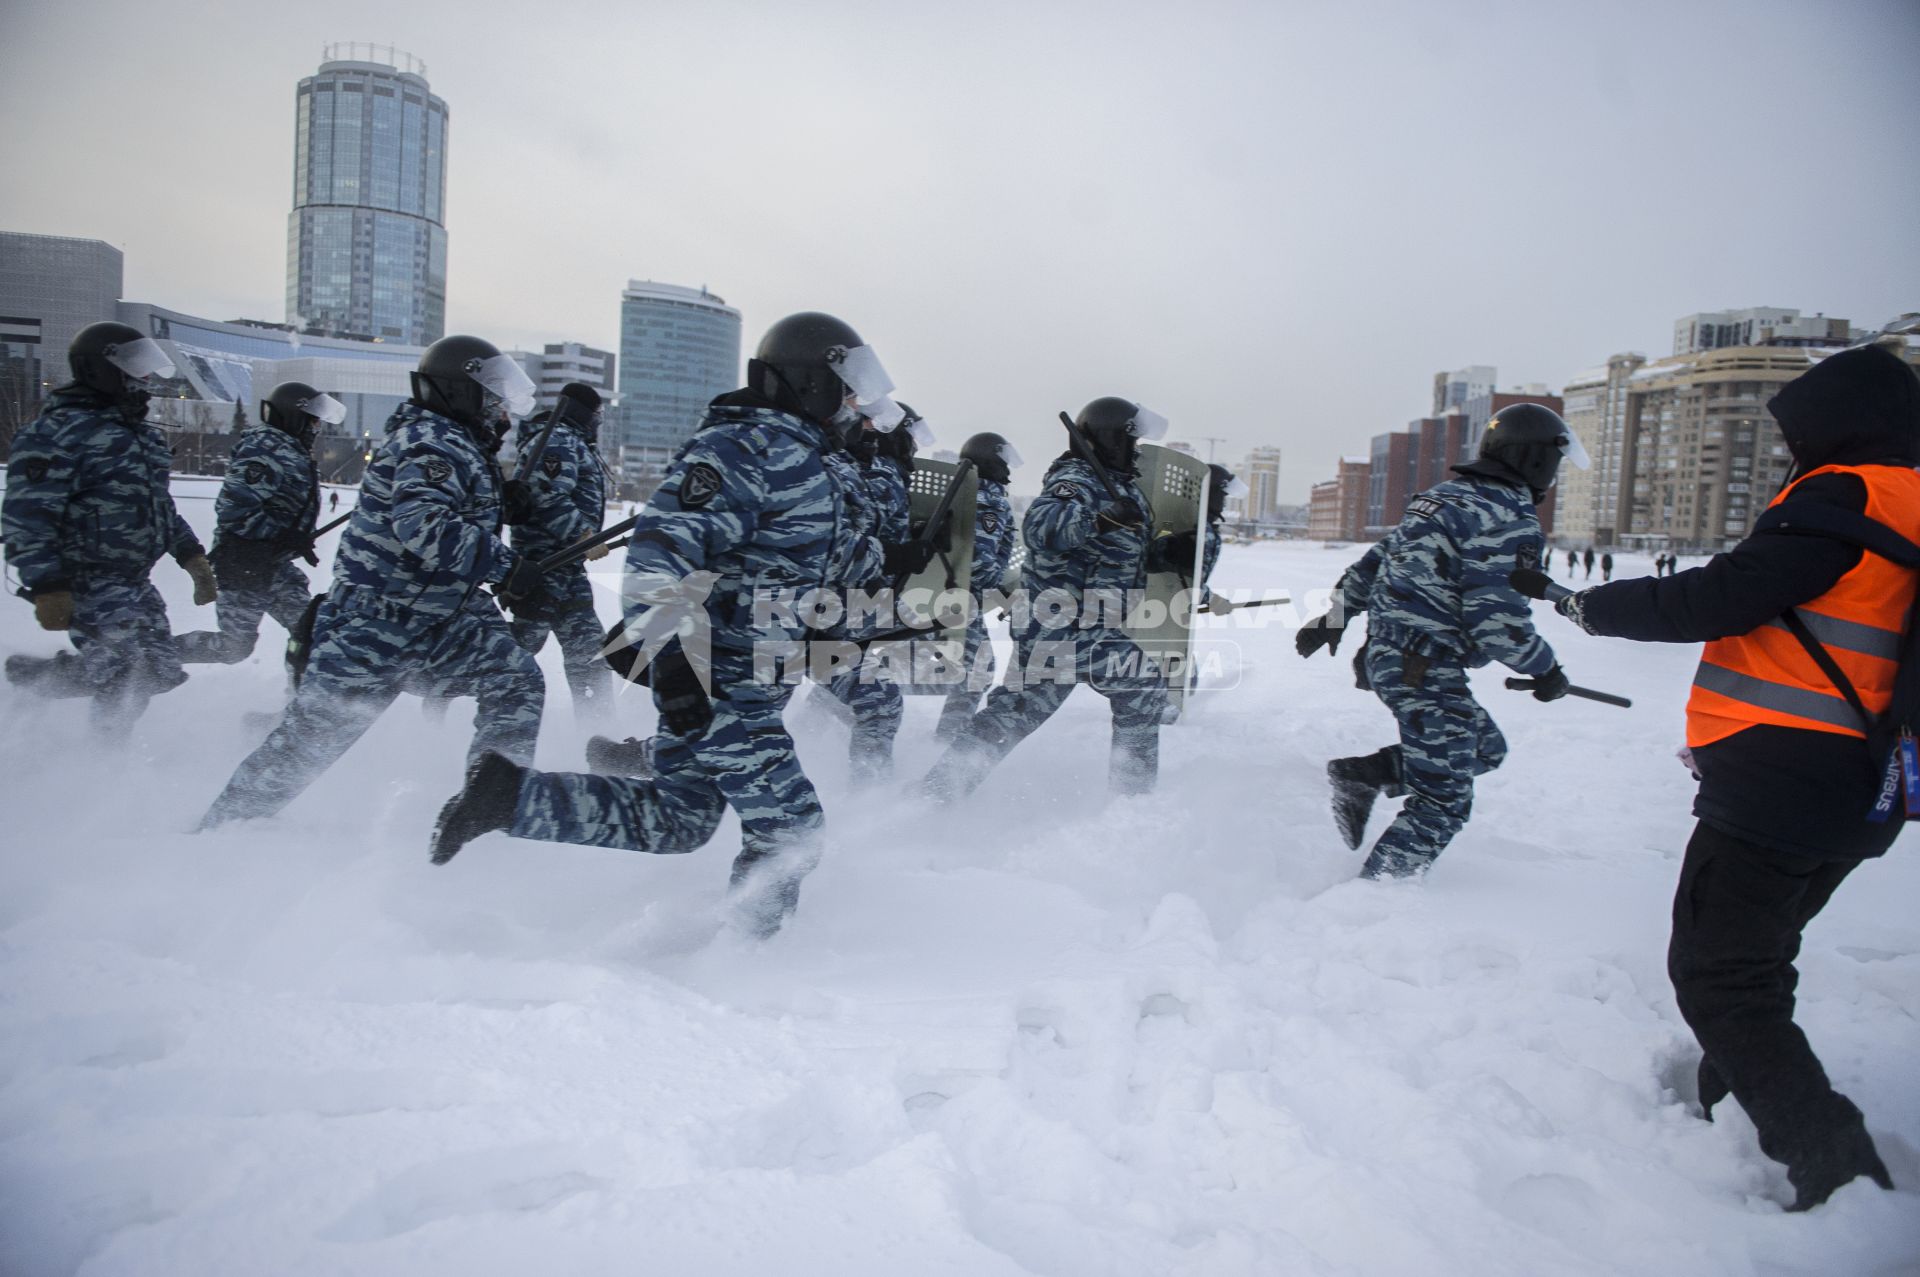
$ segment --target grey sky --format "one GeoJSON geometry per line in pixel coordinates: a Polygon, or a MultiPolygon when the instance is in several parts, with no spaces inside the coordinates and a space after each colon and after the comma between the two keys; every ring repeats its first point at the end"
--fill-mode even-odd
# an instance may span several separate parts
{"type": "Polygon", "coordinates": [[[1920,19],[1917,0],[1706,4],[678,4],[200,3],[187,7],[0,0],[0,228],[104,238],[126,249],[128,296],[218,318],[282,318],[295,86],[330,40],[390,42],[419,56],[450,109],[449,326],[511,346],[565,338],[616,346],[619,291],[630,276],[709,287],[745,311],[747,347],[780,314],[813,307],[841,314],[880,350],[902,391],[953,446],[975,429],[1003,430],[1030,459],[1020,489],[1062,445],[1054,413],[1117,392],[1168,415],[1176,437],[1222,436],[1221,461],[1264,442],[1284,448],[1283,495],[1296,500],[1345,453],[1426,410],[1434,370],[1494,363],[1503,383],[1563,380],[1620,349],[1666,354],[1673,319],[1694,310],[1781,304],[1876,323],[1920,304],[1920,134],[1914,114],[1920,19]]]}

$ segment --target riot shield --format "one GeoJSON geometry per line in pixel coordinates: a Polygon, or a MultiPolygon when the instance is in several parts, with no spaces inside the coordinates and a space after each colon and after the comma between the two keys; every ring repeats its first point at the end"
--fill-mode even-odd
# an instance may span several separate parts
{"type": "MultiPolygon", "coordinates": [[[[1200,592],[1188,583],[1197,584],[1204,553],[1204,537],[1196,534],[1196,560],[1179,571],[1150,572],[1144,598],[1128,618],[1127,631],[1167,679],[1169,700],[1176,711],[1182,706],[1188,691],[1191,643],[1200,592]]],[[[1153,511],[1152,536],[1199,531],[1208,496],[1209,476],[1208,465],[1185,453],[1150,443],[1140,447],[1140,483],[1153,511]]]]}
{"type": "MultiPolygon", "coordinates": [[[[927,568],[909,578],[901,590],[897,612],[904,626],[940,615],[956,617],[959,625],[928,629],[916,650],[916,664],[929,663],[927,685],[916,683],[902,690],[927,694],[945,694],[947,672],[959,670],[964,648],[967,600],[972,562],[978,479],[970,465],[951,502],[950,547],[936,554],[927,568]]],[[[910,522],[915,534],[940,504],[960,469],[959,463],[915,457],[909,481],[910,522]]]]}

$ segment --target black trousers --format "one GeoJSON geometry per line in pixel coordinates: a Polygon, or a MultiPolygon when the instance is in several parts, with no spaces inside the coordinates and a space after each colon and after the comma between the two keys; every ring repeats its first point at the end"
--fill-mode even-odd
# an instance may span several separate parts
{"type": "Polygon", "coordinates": [[[1824,1195],[1858,1174],[1885,1176],[1856,1105],[1835,1090],[1802,1030],[1793,1021],[1802,930],[1861,861],[1857,859],[1823,860],[1764,848],[1701,822],[1687,847],[1674,902],[1668,968],[1681,1012],[1704,1050],[1699,1075],[1702,1103],[1708,1108],[1730,1092],[1755,1124],[1762,1152],[1787,1165],[1790,1179],[1805,1197],[1824,1195]]]}

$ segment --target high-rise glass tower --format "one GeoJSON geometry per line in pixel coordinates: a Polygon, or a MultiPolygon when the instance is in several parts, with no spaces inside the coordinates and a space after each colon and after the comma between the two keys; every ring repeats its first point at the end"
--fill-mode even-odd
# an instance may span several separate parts
{"type": "Polygon", "coordinates": [[[445,334],[446,240],[444,213],[448,118],[447,104],[429,91],[423,62],[388,47],[345,43],[326,47],[319,71],[298,84],[293,211],[290,216],[286,308],[289,322],[335,335],[352,335],[426,346],[445,334]]]}
{"type": "Polygon", "coordinates": [[[707,290],[633,279],[622,294],[618,379],[622,433],[621,466],[624,477],[647,491],[662,474],[674,450],[692,434],[708,402],[717,395],[740,387],[741,313],[707,290]]]}

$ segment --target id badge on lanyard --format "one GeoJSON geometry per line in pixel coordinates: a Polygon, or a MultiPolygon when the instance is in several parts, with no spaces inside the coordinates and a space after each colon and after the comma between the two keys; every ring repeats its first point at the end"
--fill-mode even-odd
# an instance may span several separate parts
{"type": "Polygon", "coordinates": [[[1889,757],[1881,785],[1868,818],[1872,823],[1884,823],[1898,811],[1902,820],[1920,820],[1920,743],[1911,732],[1902,731],[1889,757]]]}

